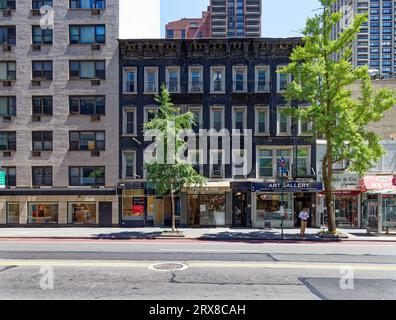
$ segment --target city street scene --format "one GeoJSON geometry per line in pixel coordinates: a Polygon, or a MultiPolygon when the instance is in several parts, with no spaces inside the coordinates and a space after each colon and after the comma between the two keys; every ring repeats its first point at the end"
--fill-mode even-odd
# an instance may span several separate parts
{"type": "Polygon", "coordinates": [[[144,311],[144,317],[183,318],[206,316],[251,316],[248,302],[260,300],[396,300],[396,1],[384,0],[81,0],[0,0],[0,300],[136,300],[153,301],[144,311]],[[197,301],[194,308],[183,305],[183,301],[197,301]]]}

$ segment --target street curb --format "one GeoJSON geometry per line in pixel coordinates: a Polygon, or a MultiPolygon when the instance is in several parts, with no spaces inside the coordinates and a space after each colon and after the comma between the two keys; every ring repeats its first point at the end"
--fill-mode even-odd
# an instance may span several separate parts
{"type": "Polygon", "coordinates": [[[394,240],[380,240],[344,239],[304,239],[306,240],[298,239],[268,239],[246,238],[237,238],[233,239],[227,238],[218,238],[196,237],[148,237],[133,238],[127,237],[102,237],[43,237],[12,237],[0,236],[0,240],[92,240],[96,241],[107,240],[119,241],[136,240],[190,240],[208,241],[241,242],[245,241],[254,242],[285,242],[283,243],[298,242],[304,243],[308,242],[325,243],[345,242],[343,243],[352,242],[364,242],[368,243],[372,242],[379,243],[396,243],[396,239],[394,240]]]}

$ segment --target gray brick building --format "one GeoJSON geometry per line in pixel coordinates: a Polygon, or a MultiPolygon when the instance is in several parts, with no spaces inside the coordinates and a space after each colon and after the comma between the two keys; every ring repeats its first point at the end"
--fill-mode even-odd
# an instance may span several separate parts
{"type": "Polygon", "coordinates": [[[114,188],[118,181],[118,163],[113,160],[118,151],[118,57],[119,0],[97,0],[89,3],[80,0],[56,1],[16,0],[18,1],[0,1],[0,159],[2,171],[6,172],[6,188],[0,189],[0,224],[32,224],[89,225],[93,224],[110,225],[118,223],[118,203],[114,188]],[[54,7],[44,6],[52,3],[54,7]]]}

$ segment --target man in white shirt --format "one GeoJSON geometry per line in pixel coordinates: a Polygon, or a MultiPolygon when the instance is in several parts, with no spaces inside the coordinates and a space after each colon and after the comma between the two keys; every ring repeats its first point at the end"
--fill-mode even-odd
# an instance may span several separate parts
{"type": "Polygon", "coordinates": [[[299,218],[301,221],[300,237],[305,238],[305,231],[307,226],[307,222],[309,218],[308,208],[304,208],[299,214],[299,218]]]}

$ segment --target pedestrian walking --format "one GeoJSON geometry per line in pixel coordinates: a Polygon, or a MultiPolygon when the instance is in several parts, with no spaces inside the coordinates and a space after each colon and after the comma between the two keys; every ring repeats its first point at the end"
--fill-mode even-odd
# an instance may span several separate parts
{"type": "Polygon", "coordinates": [[[305,231],[307,226],[307,222],[309,218],[310,214],[309,216],[308,208],[304,208],[299,214],[299,218],[301,221],[300,237],[305,238],[305,231]]]}

